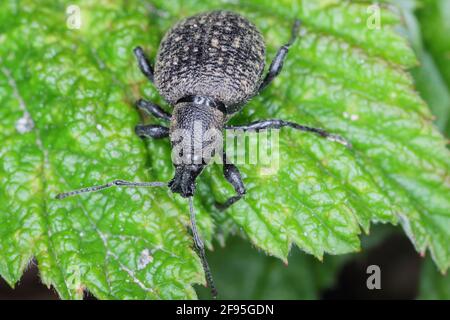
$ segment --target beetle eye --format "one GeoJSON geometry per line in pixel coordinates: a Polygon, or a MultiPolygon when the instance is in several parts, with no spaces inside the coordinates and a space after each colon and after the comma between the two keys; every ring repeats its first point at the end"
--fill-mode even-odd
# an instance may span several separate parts
{"type": "Polygon", "coordinates": [[[202,97],[198,97],[198,96],[194,98],[194,103],[197,104],[202,104],[204,102],[204,98],[202,97]]]}

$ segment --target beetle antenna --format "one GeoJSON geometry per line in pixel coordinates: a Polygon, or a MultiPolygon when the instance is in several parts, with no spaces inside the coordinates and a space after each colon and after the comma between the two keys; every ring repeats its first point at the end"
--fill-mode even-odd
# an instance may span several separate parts
{"type": "Polygon", "coordinates": [[[199,236],[196,224],[195,213],[193,205],[193,200],[192,195],[189,199],[190,218],[191,228],[193,235],[194,240],[195,248],[201,260],[205,275],[208,287],[210,288],[212,297],[214,299],[216,299],[218,294],[216,287],[215,288],[213,277],[209,267],[208,261],[207,261],[203,242],[199,236]]]}
{"type": "Polygon", "coordinates": [[[57,194],[55,198],[58,199],[63,199],[67,197],[74,196],[84,193],[96,192],[105,189],[113,187],[130,187],[134,188],[145,187],[166,187],[168,186],[166,182],[133,182],[121,180],[114,180],[110,182],[102,185],[99,185],[87,187],[80,189],[62,193],[57,194]]]}

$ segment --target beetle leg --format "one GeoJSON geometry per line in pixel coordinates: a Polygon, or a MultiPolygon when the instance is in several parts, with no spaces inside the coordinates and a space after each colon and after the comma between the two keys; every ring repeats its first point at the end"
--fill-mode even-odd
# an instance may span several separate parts
{"type": "Polygon", "coordinates": [[[142,73],[153,83],[154,81],[154,71],[153,67],[150,63],[144,52],[142,48],[138,46],[133,51],[135,55],[138,62],[139,67],[142,73]]]}
{"type": "Polygon", "coordinates": [[[159,125],[138,125],[135,127],[135,131],[138,136],[145,138],[152,138],[156,139],[165,138],[169,136],[169,128],[159,125]]]}
{"type": "Polygon", "coordinates": [[[165,121],[170,121],[172,115],[164,110],[159,106],[149,101],[142,99],[138,99],[140,100],[136,101],[136,106],[141,110],[142,110],[148,114],[152,115],[160,119],[167,120],[165,121]]]}
{"type": "Polygon", "coordinates": [[[298,35],[299,31],[300,24],[300,20],[295,20],[291,33],[291,37],[288,43],[279,48],[279,49],[269,68],[269,70],[263,81],[259,87],[257,93],[258,94],[266,87],[270,84],[275,77],[280,73],[283,67],[283,64],[287,54],[290,47],[295,41],[298,35]]]}
{"type": "Polygon", "coordinates": [[[235,189],[236,195],[229,198],[223,203],[215,203],[216,208],[222,211],[226,209],[239,200],[245,195],[246,191],[241,175],[237,167],[233,164],[227,163],[226,159],[226,155],[224,154],[223,172],[226,179],[235,189]]]}
{"type": "Polygon", "coordinates": [[[247,125],[237,126],[224,126],[225,129],[242,130],[244,131],[251,130],[275,129],[279,129],[283,127],[289,127],[297,130],[314,133],[331,141],[335,141],[344,145],[349,148],[351,148],[351,143],[342,137],[338,135],[330,133],[324,130],[319,128],[315,128],[298,124],[294,122],[287,121],[279,119],[269,119],[265,120],[261,120],[253,122],[247,125]]]}

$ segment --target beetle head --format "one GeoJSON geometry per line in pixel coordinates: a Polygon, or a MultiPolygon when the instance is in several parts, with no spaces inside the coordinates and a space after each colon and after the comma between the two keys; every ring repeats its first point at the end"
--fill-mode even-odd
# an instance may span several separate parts
{"type": "Polygon", "coordinates": [[[199,148],[192,147],[191,132],[187,132],[181,139],[172,139],[172,159],[175,169],[175,174],[173,178],[169,183],[169,186],[172,192],[177,193],[184,197],[188,197],[193,196],[195,189],[195,181],[198,175],[202,172],[203,168],[207,165],[208,160],[202,156],[204,150],[201,146],[205,144],[200,140],[198,142],[200,146],[199,148]]]}
{"type": "Polygon", "coordinates": [[[201,97],[194,97],[192,102],[181,102],[174,107],[170,130],[170,137],[172,148],[172,161],[175,167],[175,177],[169,182],[169,186],[172,192],[179,193],[184,197],[188,197],[193,195],[195,188],[195,180],[202,170],[211,160],[213,156],[217,154],[221,155],[223,142],[222,129],[224,121],[224,114],[210,105],[211,101],[207,98],[201,97]]]}
{"type": "Polygon", "coordinates": [[[188,197],[193,196],[195,189],[195,180],[201,172],[205,166],[204,164],[183,164],[175,166],[175,175],[173,179],[169,182],[169,186],[172,192],[179,193],[183,197],[188,197]]]}

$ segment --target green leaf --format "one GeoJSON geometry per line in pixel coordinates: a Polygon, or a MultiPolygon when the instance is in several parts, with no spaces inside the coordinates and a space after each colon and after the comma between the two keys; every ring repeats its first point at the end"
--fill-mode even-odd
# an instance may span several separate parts
{"type": "Polygon", "coordinates": [[[430,54],[426,52],[422,52],[420,55],[421,67],[412,71],[413,75],[416,80],[417,87],[420,92],[422,97],[427,101],[434,115],[436,115],[436,124],[442,132],[449,136],[450,131],[448,130],[450,122],[450,92],[443,80],[441,74],[437,68],[433,59],[430,54]]]}
{"type": "Polygon", "coordinates": [[[450,32],[450,3],[445,0],[421,0],[417,15],[418,15],[425,44],[435,59],[437,64],[443,75],[448,87],[450,87],[450,43],[448,40],[448,32],[450,32]]]}
{"type": "Polygon", "coordinates": [[[420,292],[418,299],[431,300],[450,300],[450,275],[441,275],[433,264],[431,259],[426,259],[422,265],[420,284],[419,292],[420,292]]]}
{"type": "Polygon", "coordinates": [[[17,282],[31,258],[36,257],[43,281],[54,286],[62,298],[81,298],[85,288],[100,298],[194,298],[192,284],[204,282],[200,262],[191,248],[192,242],[186,227],[188,220],[186,201],[163,190],[118,189],[60,201],[52,200],[58,192],[109,181],[116,178],[141,181],[168,180],[173,176],[168,141],[147,141],[147,147],[134,135],[133,128],[140,120],[132,103],[140,96],[164,104],[154,88],[139,72],[131,50],[140,44],[153,59],[164,32],[180,18],[205,10],[223,8],[241,12],[260,28],[267,42],[269,60],[288,38],[292,22],[296,16],[303,20],[302,37],[290,51],[283,71],[275,82],[249,104],[232,123],[275,117],[321,127],[344,136],[354,144],[353,150],[312,135],[283,129],[280,133],[280,169],[271,175],[264,166],[240,165],[248,191],[247,197],[225,213],[216,212],[212,205],[215,197],[221,201],[232,194],[232,189],[223,179],[220,166],[212,166],[199,178],[196,202],[200,230],[210,248],[214,238],[224,242],[231,231],[245,234],[255,246],[285,261],[293,244],[321,259],[325,253],[340,254],[359,250],[361,230],[369,231],[371,222],[401,224],[419,252],[424,253],[428,248],[440,269],[445,271],[450,263],[450,210],[449,154],[443,138],[432,124],[430,111],[414,90],[411,77],[405,70],[415,65],[416,60],[406,41],[392,30],[399,22],[397,15],[383,7],[381,14],[382,29],[367,28],[368,3],[332,0],[235,2],[225,1],[163,1],[140,2],[80,1],[82,29],[68,29],[66,10],[71,1],[48,1],[37,4],[31,1],[10,1],[0,3],[0,136],[3,142],[0,146],[0,204],[0,274],[12,285],[17,282]],[[28,113],[33,127],[25,127],[28,113]]]}

